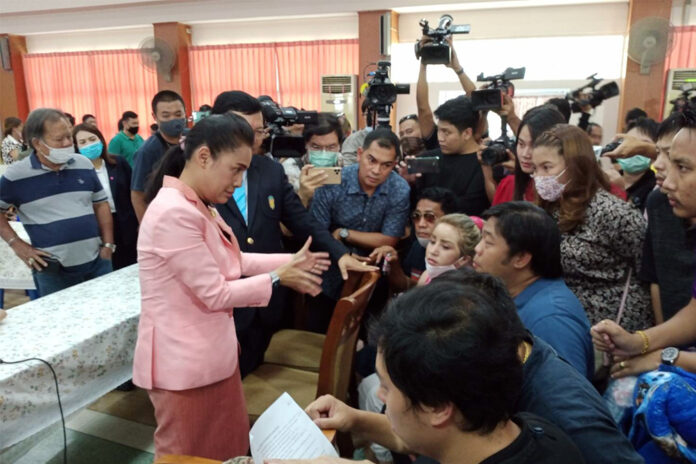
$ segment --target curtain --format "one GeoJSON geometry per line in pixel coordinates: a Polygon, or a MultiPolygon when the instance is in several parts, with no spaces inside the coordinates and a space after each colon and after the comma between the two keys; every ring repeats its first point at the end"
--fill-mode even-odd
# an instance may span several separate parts
{"type": "Polygon", "coordinates": [[[309,110],[320,110],[321,76],[331,74],[358,74],[358,39],[352,40],[326,40],[307,42],[292,42],[276,44],[278,62],[279,102],[284,106],[292,106],[309,110]]]}
{"type": "Polygon", "coordinates": [[[320,76],[324,74],[358,74],[358,43],[357,39],[233,45],[194,46],[189,49],[189,58],[191,71],[192,103],[196,108],[203,104],[213,104],[215,97],[220,93],[227,90],[242,90],[254,96],[268,95],[283,106],[293,106],[310,110],[320,110],[320,76]]]}
{"type": "Polygon", "coordinates": [[[686,68],[696,68],[696,26],[685,26],[681,27],[676,27],[672,28],[672,45],[671,49],[668,53],[665,62],[665,74],[669,69],[686,68]]]}
{"type": "Polygon", "coordinates": [[[80,123],[84,114],[94,114],[98,125],[108,143],[117,131],[117,123],[123,112],[130,109],[139,115],[142,137],[147,138],[150,126],[154,121],[151,115],[150,102],[157,91],[157,78],[155,73],[141,65],[139,50],[107,50],[100,51],[36,54],[28,54],[24,56],[25,76],[30,109],[42,107],[54,107],[72,114],[76,119],[76,123],[80,123]]]}
{"type": "Polygon", "coordinates": [[[274,44],[261,44],[220,45],[208,46],[193,46],[189,48],[189,66],[191,74],[191,84],[192,104],[195,110],[203,104],[208,104],[212,106],[217,95],[224,91],[233,90],[243,90],[256,97],[267,94],[277,101],[278,96],[277,87],[276,62],[274,44]]]}

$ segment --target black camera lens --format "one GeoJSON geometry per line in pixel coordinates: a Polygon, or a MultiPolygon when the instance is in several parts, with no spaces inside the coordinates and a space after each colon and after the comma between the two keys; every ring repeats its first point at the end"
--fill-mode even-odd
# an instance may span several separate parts
{"type": "Polygon", "coordinates": [[[486,149],[484,149],[481,155],[481,160],[483,164],[487,165],[492,166],[503,163],[509,159],[506,149],[505,144],[501,142],[495,141],[490,144],[486,149]]]}

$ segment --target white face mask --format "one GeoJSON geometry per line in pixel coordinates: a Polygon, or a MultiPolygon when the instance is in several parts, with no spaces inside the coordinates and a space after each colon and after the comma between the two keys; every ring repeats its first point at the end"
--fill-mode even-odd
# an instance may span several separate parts
{"type": "Polygon", "coordinates": [[[419,244],[424,248],[426,248],[431,239],[427,238],[416,237],[419,244]]]}
{"type": "Polygon", "coordinates": [[[44,155],[50,162],[57,164],[64,164],[68,162],[75,155],[75,151],[73,146],[62,148],[55,148],[51,147],[42,141],[41,143],[47,148],[49,149],[49,155],[44,155]]]}
{"type": "Polygon", "coordinates": [[[426,264],[426,270],[430,279],[433,279],[448,271],[457,269],[454,264],[443,266],[437,266],[431,265],[426,261],[425,266],[426,264]]]}

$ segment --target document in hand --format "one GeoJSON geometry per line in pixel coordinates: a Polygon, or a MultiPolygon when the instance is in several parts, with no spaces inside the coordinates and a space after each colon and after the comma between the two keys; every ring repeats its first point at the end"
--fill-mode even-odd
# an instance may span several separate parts
{"type": "Polygon", "coordinates": [[[324,456],[338,457],[337,452],[321,431],[292,398],[288,393],[283,393],[258,419],[250,431],[250,448],[255,464],[262,464],[267,459],[309,459],[324,456]]]}

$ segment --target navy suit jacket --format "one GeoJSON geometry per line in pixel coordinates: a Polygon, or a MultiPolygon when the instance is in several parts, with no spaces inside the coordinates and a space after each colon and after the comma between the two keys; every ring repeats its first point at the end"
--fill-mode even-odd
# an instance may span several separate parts
{"type": "MultiPolygon", "coordinates": [[[[295,237],[303,242],[311,235],[313,239],[312,250],[329,251],[331,258],[335,261],[349,251],[344,245],[332,237],[331,233],[317,222],[303,205],[286,176],[282,165],[264,155],[253,155],[252,160],[247,172],[247,203],[248,225],[244,219],[233,197],[225,204],[215,205],[223,219],[232,229],[238,241],[242,252],[263,253],[281,253],[285,251],[280,223],[292,232],[295,237]]],[[[282,316],[285,291],[275,291],[268,308],[259,308],[259,319],[268,322],[278,322],[282,316]]],[[[255,308],[235,308],[234,317],[238,329],[244,329],[252,323],[256,314],[255,308]]]]}
{"type": "Polygon", "coordinates": [[[113,256],[113,266],[115,270],[128,266],[137,262],[137,244],[139,223],[131,202],[130,194],[131,180],[131,168],[127,161],[120,156],[114,156],[117,164],[104,163],[106,167],[111,191],[117,212],[113,214],[113,221],[114,241],[117,248],[113,256]]]}

